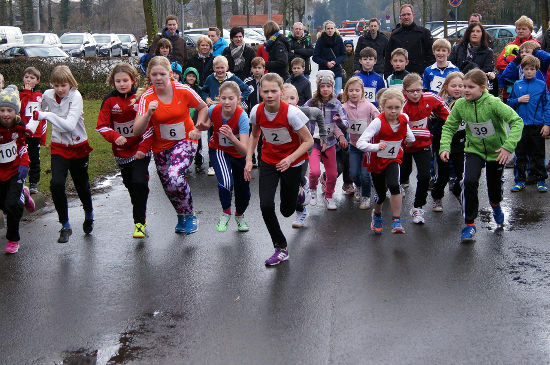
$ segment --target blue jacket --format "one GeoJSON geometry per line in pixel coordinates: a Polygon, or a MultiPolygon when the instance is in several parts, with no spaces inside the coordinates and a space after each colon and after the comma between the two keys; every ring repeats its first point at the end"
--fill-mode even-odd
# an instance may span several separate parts
{"type": "Polygon", "coordinates": [[[546,86],[545,82],[537,79],[524,79],[516,82],[513,87],[511,94],[507,100],[507,104],[514,108],[520,117],[523,119],[524,125],[550,125],[550,95],[546,86]],[[519,103],[518,98],[526,94],[530,95],[530,99],[528,103],[519,103]]]}
{"type": "Polygon", "coordinates": [[[214,57],[221,55],[224,50],[228,45],[228,42],[222,37],[220,37],[218,41],[214,44],[213,45],[213,52],[212,52],[214,57]]]}
{"type": "Polygon", "coordinates": [[[237,83],[241,91],[242,103],[244,108],[246,108],[246,101],[250,93],[249,87],[242,81],[236,76],[230,72],[226,72],[226,78],[221,82],[215,77],[215,73],[208,76],[206,79],[202,89],[205,98],[209,97],[214,101],[219,95],[219,88],[222,83],[226,81],[233,81],[237,83]]]}
{"type": "Polygon", "coordinates": [[[342,77],[342,69],[341,65],[346,57],[346,52],[342,37],[336,34],[329,38],[324,31],[321,36],[317,40],[314,51],[312,60],[319,65],[319,70],[330,70],[334,72],[335,77],[342,77]],[[335,61],[336,65],[331,69],[326,66],[328,61],[335,61]],[[328,45],[333,41],[334,45],[328,45]]]}
{"type": "MultiPolygon", "coordinates": [[[[498,76],[499,87],[502,88],[511,87],[518,80],[523,79],[523,72],[521,68],[518,64],[514,62],[510,62],[504,71],[501,72],[498,76]]],[[[535,56],[540,59],[541,66],[539,71],[537,71],[536,77],[542,81],[546,81],[547,70],[550,64],[550,53],[546,52],[542,50],[538,50],[535,56]]]]}
{"type": "Polygon", "coordinates": [[[423,88],[433,93],[438,94],[444,82],[446,77],[451,73],[456,71],[460,71],[458,67],[453,64],[452,62],[448,61],[447,67],[442,70],[437,67],[437,62],[432,65],[427,67],[424,72],[423,77],[423,88]]]}
{"type": "Polygon", "coordinates": [[[365,99],[373,104],[378,108],[378,104],[376,100],[376,95],[379,90],[386,87],[385,82],[382,76],[373,71],[365,71],[363,70],[356,75],[361,78],[363,82],[365,90],[365,99]]]}

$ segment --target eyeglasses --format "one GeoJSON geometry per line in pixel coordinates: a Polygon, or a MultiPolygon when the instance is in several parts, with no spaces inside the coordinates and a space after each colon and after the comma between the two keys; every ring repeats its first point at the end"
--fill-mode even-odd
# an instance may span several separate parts
{"type": "Polygon", "coordinates": [[[412,90],[404,90],[409,94],[418,94],[422,93],[422,89],[416,89],[412,90]]]}

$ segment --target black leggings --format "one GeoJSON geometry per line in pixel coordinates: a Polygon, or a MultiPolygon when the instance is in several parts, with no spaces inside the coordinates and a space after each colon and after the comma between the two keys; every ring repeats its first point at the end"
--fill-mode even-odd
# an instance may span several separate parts
{"type": "Polygon", "coordinates": [[[398,162],[391,162],[381,174],[371,173],[371,176],[376,193],[375,200],[376,204],[381,204],[385,201],[386,197],[386,191],[389,189],[391,195],[395,195],[400,194],[399,178],[400,174],[400,168],[398,162]]]}
{"type": "Polygon", "coordinates": [[[516,161],[514,167],[515,182],[526,182],[526,172],[529,167],[529,175],[534,177],[537,181],[544,180],[548,177],[544,162],[545,162],[545,138],[540,134],[542,126],[530,125],[525,125],[522,132],[522,137],[518,143],[515,151],[516,155],[516,161]]]}
{"type": "Polygon", "coordinates": [[[414,158],[417,170],[417,184],[414,205],[415,208],[422,208],[426,203],[429,186],[430,176],[430,169],[431,149],[429,147],[422,150],[411,153],[404,153],[403,160],[401,166],[401,173],[400,182],[403,183],[409,180],[409,177],[412,171],[412,159],[414,158]]]}
{"type": "Polygon", "coordinates": [[[148,168],[151,157],[147,156],[142,159],[135,160],[120,166],[123,183],[129,192],[133,209],[133,214],[134,224],[138,223],[145,224],[146,220],[146,209],[149,191],[148,184],[149,177],[148,168]]]}
{"type": "Polygon", "coordinates": [[[34,137],[27,137],[26,142],[28,146],[28,154],[30,159],[29,170],[29,184],[38,184],[40,177],[40,138],[34,137]]]}
{"type": "MultiPolygon", "coordinates": [[[[434,168],[436,172],[436,180],[431,193],[433,200],[441,200],[444,196],[444,189],[449,181],[450,169],[450,162],[452,162],[456,177],[459,182],[462,178],[464,167],[464,155],[463,151],[458,153],[451,153],[449,156],[449,162],[444,162],[440,159],[439,155],[435,156],[435,164],[434,168]]],[[[462,190],[460,184],[454,184],[452,188],[452,193],[459,199],[462,190]]]]}
{"type": "Polygon", "coordinates": [[[0,181],[0,209],[6,214],[7,222],[7,226],[6,239],[10,241],[20,241],[19,228],[19,224],[23,214],[24,198],[22,193],[23,187],[23,182],[19,178],[17,173],[13,177],[6,181],[0,181]]]}

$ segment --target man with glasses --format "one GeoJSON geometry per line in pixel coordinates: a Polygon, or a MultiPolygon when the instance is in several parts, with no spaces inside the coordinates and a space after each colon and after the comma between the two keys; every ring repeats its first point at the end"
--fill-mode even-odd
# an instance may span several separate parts
{"type": "Polygon", "coordinates": [[[403,4],[400,9],[400,26],[393,30],[386,48],[385,55],[385,61],[384,74],[386,78],[393,72],[390,60],[392,51],[397,48],[403,48],[408,51],[409,59],[409,63],[406,68],[407,71],[417,73],[421,76],[425,69],[436,61],[432,51],[433,38],[429,30],[414,23],[414,13],[412,4],[403,4]]]}
{"type": "Polygon", "coordinates": [[[296,22],[293,26],[291,35],[290,33],[288,39],[290,45],[289,64],[290,65],[293,58],[299,57],[305,60],[305,67],[304,76],[309,79],[311,71],[310,59],[313,54],[314,50],[311,44],[311,40],[309,34],[306,34],[304,25],[300,22],[296,22]]]}
{"type": "Polygon", "coordinates": [[[373,48],[377,53],[377,61],[373,68],[375,72],[382,75],[384,72],[384,63],[385,61],[384,54],[388,41],[387,36],[379,31],[380,27],[380,21],[376,18],[369,19],[369,26],[363,31],[363,35],[359,37],[355,51],[354,70],[355,68],[356,73],[360,72],[362,66],[359,63],[360,54],[361,50],[367,47],[373,48]]]}

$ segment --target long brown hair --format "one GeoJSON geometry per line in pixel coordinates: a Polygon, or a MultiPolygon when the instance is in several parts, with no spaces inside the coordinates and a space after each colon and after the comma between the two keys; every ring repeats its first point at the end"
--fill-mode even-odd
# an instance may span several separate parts
{"type": "Polygon", "coordinates": [[[474,27],[479,26],[482,32],[482,35],[480,43],[480,44],[482,48],[488,48],[488,34],[481,23],[477,22],[473,22],[475,23],[470,24],[466,30],[462,38],[459,42],[461,44],[468,45],[470,41],[470,36],[472,32],[474,27]]]}

